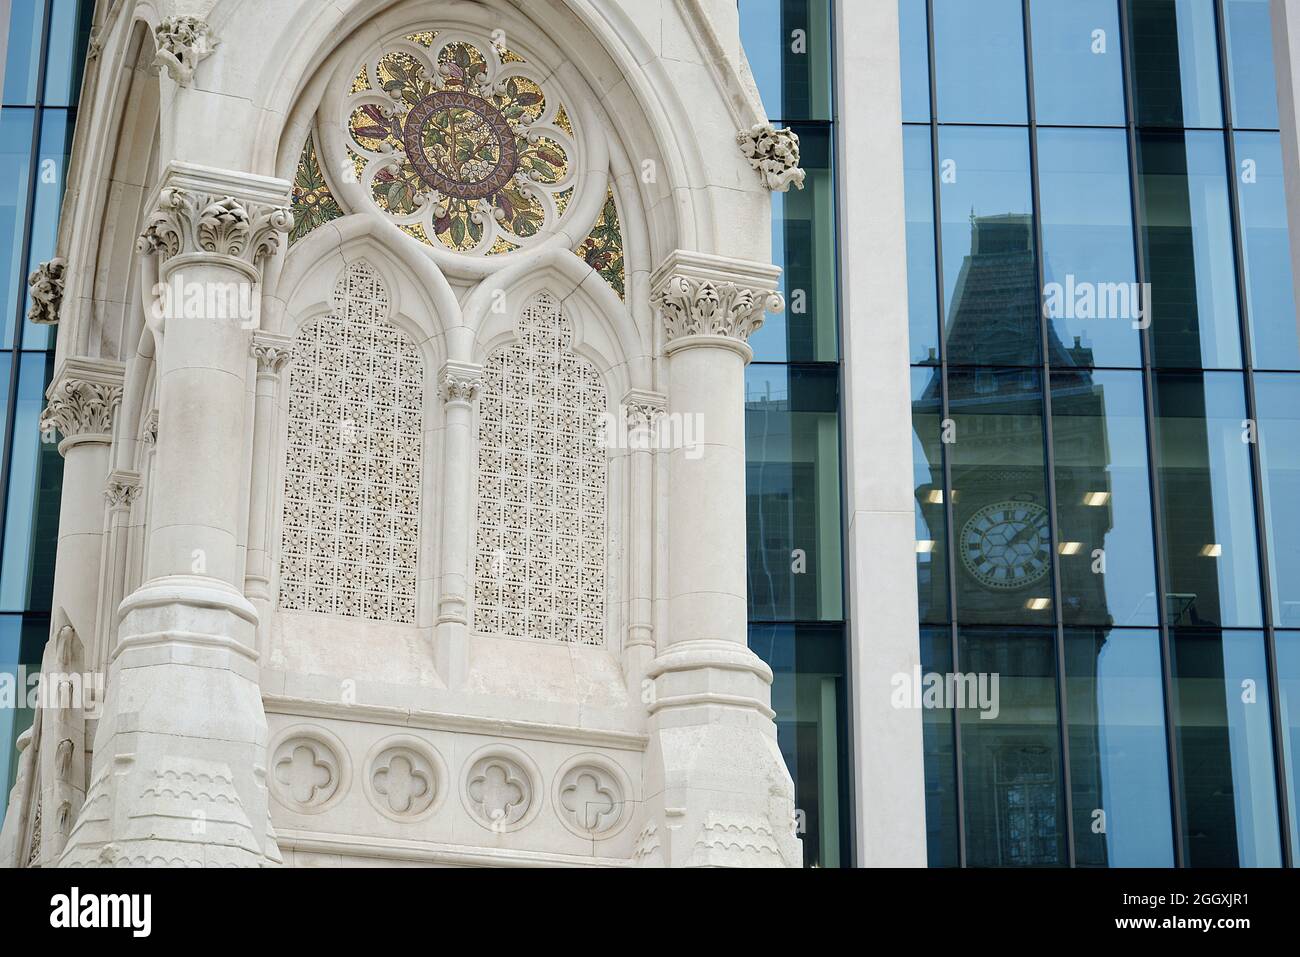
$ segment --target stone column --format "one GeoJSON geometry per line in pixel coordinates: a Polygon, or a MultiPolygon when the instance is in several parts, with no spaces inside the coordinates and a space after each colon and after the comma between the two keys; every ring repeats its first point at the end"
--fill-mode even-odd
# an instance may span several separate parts
{"type": "Polygon", "coordinates": [[[629,584],[627,626],[623,650],[624,668],[630,690],[640,696],[648,665],[655,655],[653,574],[654,564],[654,461],[659,433],[658,424],[666,409],[666,397],[652,392],[633,390],[626,395],[622,404],[628,436],[630,474],[629,489],[631,526],[628,537],[629,584]]]}
{"type": "Polygon", "coordinates": [[[293,218],[287,207],[288,182],[174,163],[165,172],[156,208],[139,243],[142,257],[155,257],[163,290],[157,365],[159,423],[145,582],[123,602],[118,644],[111,657],[107,702],[96,736],[90,791],[63,858],[63,864],[253,866],[280,862],[270,825],[266,781],[267,728],[258,683],[255,610],[244,596],[238,549],[241,520],[249,357],[258,312],[262,268],[281,246],[293,218]]]}
{"type": "Polygon", "coordinates": [[[435,638],[435,666],[449,689],[459,687],[466,677],[468,666],[468,577],[472,498],[470,481],[476,467],[472,459],[473,404],[483,386],[481,365],[450,360],[444,367],[440,377],[440,387],[445,406],[440,575],[439,599],[435,638]]]}
{"type": "MultiPolygon", "coordinates": [[[[270,584],[271,566],[269,539],[274,517],[270,512],[277,472],[271,457],[274,431],[278,417],[278,394],[282,373],[292,359],[292,341],[287,337],[259,332],[252,338],[251,353],[256,362],[256,375],[247,556],[244,584],[245,594],[257,610],[262,632],[268,627],[273,604],[270,584]]],[[[265,633],[258,648],[265,648],[265,633]]]]}
{"type": "Polygon", "coordinates": [[[103,552],[103,570],[99,599],[99,617],[93,666],[97,671],[105,671],[117,637],[117,612],[125,595],[128,561],[129,532],[132,509],[141,492],[141,477],[133,471],[117,469],[110,474],[104,492],[106,501],[105,534],[103,552]]]}
{"type": "Polygon", "coordinates": [[[794,833],[793,785],[778,748],[770,701],[771,671],[747,646],[744,370],[752,355],[746,339],[761,326],[766,312],[784,308],[777,292],[778,268],[678,250],[652,276],[653,303],[665,320],[669,374],[669,418],[690,443],[676,442],[668,454],[668,634],[659,637],[657,655],[647,674],[654,682],[646,776],[647,820],[637,843],[637,860],[674,866],[799,866],[802,848],[794,833]]]}

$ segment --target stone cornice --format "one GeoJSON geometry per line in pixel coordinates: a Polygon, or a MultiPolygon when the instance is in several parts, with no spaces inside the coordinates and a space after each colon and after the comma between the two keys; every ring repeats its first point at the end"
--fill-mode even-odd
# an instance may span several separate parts
{"type": "Polygon", "coordinates": [[[679,250],[670,255],[652,277],[652,306],[663,316],[668,344],[693,337],[715,337],[744,343],[762,326],[767,312],[782,312],[785,300],[775,289],[781,273],[778,267],[679,250]]]}
{"type": "Polygon", "coordinates": [[[58,323],[64,295],[65,283],[66,260],[59,256],[41,264],[30,276],[28,282],[32,302],[27,315],[28,320],[39,325],[53,325],[58,323]]]}
{"type": "Polygon", "coordinates": [[[56,371],[54,378],[46,393],[48,404],[40,420],[41,430],[55,429],[65,437],[61,449],[81,441],[110,441],[114,417],[122,399],[124,367],[121,363],[100,359],[72,358],[64,361],[56,371]]]}
{"type": "Polygon", "coordinates": [[[142,254],[158,254],[162,263],[182,256],[219,257],[237,261],[256,278],[262,265],[283,247],[294,218],[289,205],[290,184],[281,180],[174,162],[168,167],[152,213],[137,245],[142,254]]]}
{"type": "Polygon", "coordinates": [[[257,371],[259,376],[278,376],[293,359],[292,340],[288,337],[266,333],[256,333],[250,344],[250,353],[257,361],[257,371]]]}
{"type": "Polygon", "coordinates": [[[800,168],[801,156],[800,141],[798,135],[789,130],[776,129],[771,123],[762,123],[737,133],[737,141],[742,151],[762,180],[765,187],[771,191],[786,192],[793,186],[801,190],[805,187],[806,172],[800,168]]]}
{"type": "Polygon", "coordinates": [[[162,20],[154,29],[156,49],[155,66],[166,69],[171,78],[180,86],[185,87],[192,85],[195,70],[200,63],[214,52],[220,42],[215,36],[210,26],[205,21],[193,16],[173,16],[162,20]]]}
{"type": "Polygon", "coordinates": [[[444,401],[450,404],[455,402],[472,403],[483,388],[483,367],[476,364],[449,360],[444,366],[440,376],[440,388],[444,401]]]}

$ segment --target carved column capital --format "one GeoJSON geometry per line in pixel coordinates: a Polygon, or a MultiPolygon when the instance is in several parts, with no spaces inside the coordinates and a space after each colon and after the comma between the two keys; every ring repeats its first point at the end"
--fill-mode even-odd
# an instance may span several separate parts
{"type": "Polygon", "coordinates": [[[444,402],[471,404],[483,388],[483,367],[477,364],[454,361],[449,361],[444,365],[440,378],[440,386],[444,402]]]}
{"type": "Polygon", "coordinates": [[[41,430],[56,430],[65,437],[61,449],[83,441],[110,442],[114,417],[122,399],[124,369],[121,363],[104,360],[74,358],[65,361],[58,370],[46,394],[48,403],[39,423],[41,430]]]}
{"type": "Polygon", "coordinates": [[[163,264],[179,256],[213,256],[236,262],[253,278],[259,278],[262,266],[281,249],[294,222],[288,200],[290,188],[287,182],[266,177],[203,168],[174,162],[168,168],[154,209],[136,246],[142,254],[158,254],[163,264]]]}
{"type": "Polygon", "coordinates": [[[140,441],[149,449],[155,448],[158,439],[159,419],[159,411],[155,408],[145,415],[141,424],[140,441]]]}
{"type": "Polygon", "coordinates": [[[801,155],[800,141],[797,134],[789,130],[779,130],[769,123],[762,123],[737,133],[737,141],[742,151],[762,180],[765,187],[771,191],[788,192],[791,186],[803,190],[807,173],[800,167],[801,155]]]}
{"type": "Polygon", "coordinates": [[[719,337],[743,343],[762,326],[767,312],[781,312],[784,308],[784,299],[775,287],[781,271],[776,267],[697,253],[677,251],[652,275],[652,305],[663,317],[669,346],[691,337],[719,337]]]}
{"type": "Polygon", "coordinates": [[[657,418],[666,413],[667,399],[663,394],[634,389],[629,391],[623,399],[622,404],[627,425],[632,429],[652,427],[657,418]]]}
{"type": "Polygon", "coordinates": [[[292,340],[288,337],[264,333],[257,333],[250,343],[250,353],[257,361],[259,377],[277,377],[293,359],[292,340]]]}
{"type": "Polygon", "coordinates": [[[65,286],[66,259],[59,257],[40,264],[36,271],[31,274],[28,281],[32,303],[26,315],[30,322],[42,325],[54,325],[59,321],[65,286]]]}
{"type": "Polygon", "coordinates": [[[121,470],[114,470],[109,476],[105,489],[105,497],[109,504],[110,510],[128,511],[139,496],[142,487],[139,474],[133,471],[121,470]]]}
{"type": "Polygon", "coordinates": [[[173,80],[182,87],[191,86],[197,65],[211,55],[220,43],[209,26],[205,21],[193,16],[173,16],[162,20],[154,29],[156,47],[155,66],[166,69],[173,80]]]}

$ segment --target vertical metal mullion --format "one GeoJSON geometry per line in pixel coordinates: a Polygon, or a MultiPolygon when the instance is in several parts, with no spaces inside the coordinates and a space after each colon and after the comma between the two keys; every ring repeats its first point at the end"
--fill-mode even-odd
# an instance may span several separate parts
{"type": "MultiPolygon", "coordinates": [[[[32,134],[29,161],[29,181],[26,202],[26,217],[21,250],[21,261],[24,265],[23,279],[27,278],[25,266],[30,264],[37,188],[39,184],[40,156],[40,145],[42,137],[48,49],[53,7],[51,0],[45,1],[38,59],[38,74],[32,116],[32,134]]],[[[0,453],[0,546],[3,547],[7,526],[7,509],[16,421],[23,338],[25,326],[26,284],[20,281],[17,292],[17,302],[13,306],[15,317],[14,334],[11,350],[10,374],[3,443],[0,453]]],[[[0,572],[5,570],[0,557],[0,572]]]]}
{"type": "Polygon", "coordinates": [[[1070,756],[1068,703],[1059,544],[1061,540],[1055,481],[1055,465],[1051,384],[1049,321],[1042,303],[1045,280],[1041,195],[1040,191],[1034,75],[1031,0],[1022,0],[1029,154],[1032,201],[1032,232],[1037,289],[1036,296],[1040,330],[1040,370],[1042,394],[1044,459],[1050,535],[1050,558],[1052,573],[1052,610],[1055,621],[1054,634],[1058,716],[1058,733],[1062,765],[1061,783],[1063,790],[1066,835],[1067,867],[1076,866],[1071,761],[1070,756]]]}
{"type": "Polygon", "coordinates": [[[1243,367],[1246,389],[1246,415],[1255,432],[1254,440],[1248,444],[1252,473],[1252,490],[1263,617],[1275,773],[1274,777],[1284,866],[1294,867],[1291,842],[1285,741],[1280,727],[1281,707],[1273,613],[1273,592],[1263,487],[1263,473],[1256,399],[1253,340],[1241,226],[1239,182],[1231,92],[1230,57],[1223,0],[1215,0],[1214,8],[1218,44],[1225,152],[1229,176],[1229,199],[1243,367]]]}
{"type": "MultiPolygon", "coordinates": [[[[926,0],[932,190],[932,213],[934,229],[936,300],[939,337],[941,426],[950,419],[948,380],[949,373],[946,342],[946,297],[944,281],[941,188],[934,23],[934,0],[926,0]]],[[[949,452],[941,434],[939,448],[941,456],[944,526],[946,542],[945,561],[947,580],[949,633],[952,673],[960,673],[960,645],[957,618],[956,568],[952,468],[949,452]]],[[[960,713],[954,700],[951,710],[953,735],[958,864],[959,869],[967,866],[965,791],[960,713]]]]}
{"type": "MultiPolygon", "coordinates": [[[[1163,520],[1163,495],[1159,480],[1159,463],[1155,445],[1157,438],[1155,410],[1156,395],[1151,325],[1150,320],[1139,338],[1142,361],[1148,478],[1151,502],[1157,597],[1157,618],[1160,642],[1161,672],[1175,867],[1186,867],[1186,857],[1181,795],[1182,791],[1173,700],[1172,643],[1167,604],[1168,587],[1163,520]]],[[[1137,277],[1141,289],[1145,290],[1149,279],[1142,230],[1145,218],[1142,213],[1136,102],[1133,68],[1134,60],[1130,23],[1129,0],[1120,0],[1121,53],[1124,58],[1124,74],[1131,209],[1137,277]]],[[[1153,306],[1149,296],[1146,305],[1148,321],[1153,317],[1153,306]]]]}

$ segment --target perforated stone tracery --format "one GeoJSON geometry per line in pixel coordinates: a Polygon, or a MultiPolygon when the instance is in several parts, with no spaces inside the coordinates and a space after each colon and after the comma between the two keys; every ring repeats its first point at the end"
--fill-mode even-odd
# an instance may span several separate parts
{"type": "Polygon", "coordinates": [[[280,605],[283,609],[407,623],[415,622],[423,420],[423,363],[414,342],[388,322],[389,296],[379,276],[367,263],[350,265],[335,288],[333,314],[308,323],[296,336],[290,388],[283,523],[280,605]]]}
{"type": "Polygon", "coordinates": [[[607,460],[597,438],[601,414],[607,411],[606,391],[593,367],[570,351],[570,332],[556,298],[544,293],[523,310],[519,341],[493,355],[485,367],[480,429],[475,627],[484,634],[599,645],[604,643],[606,568],[607,460]]]}

